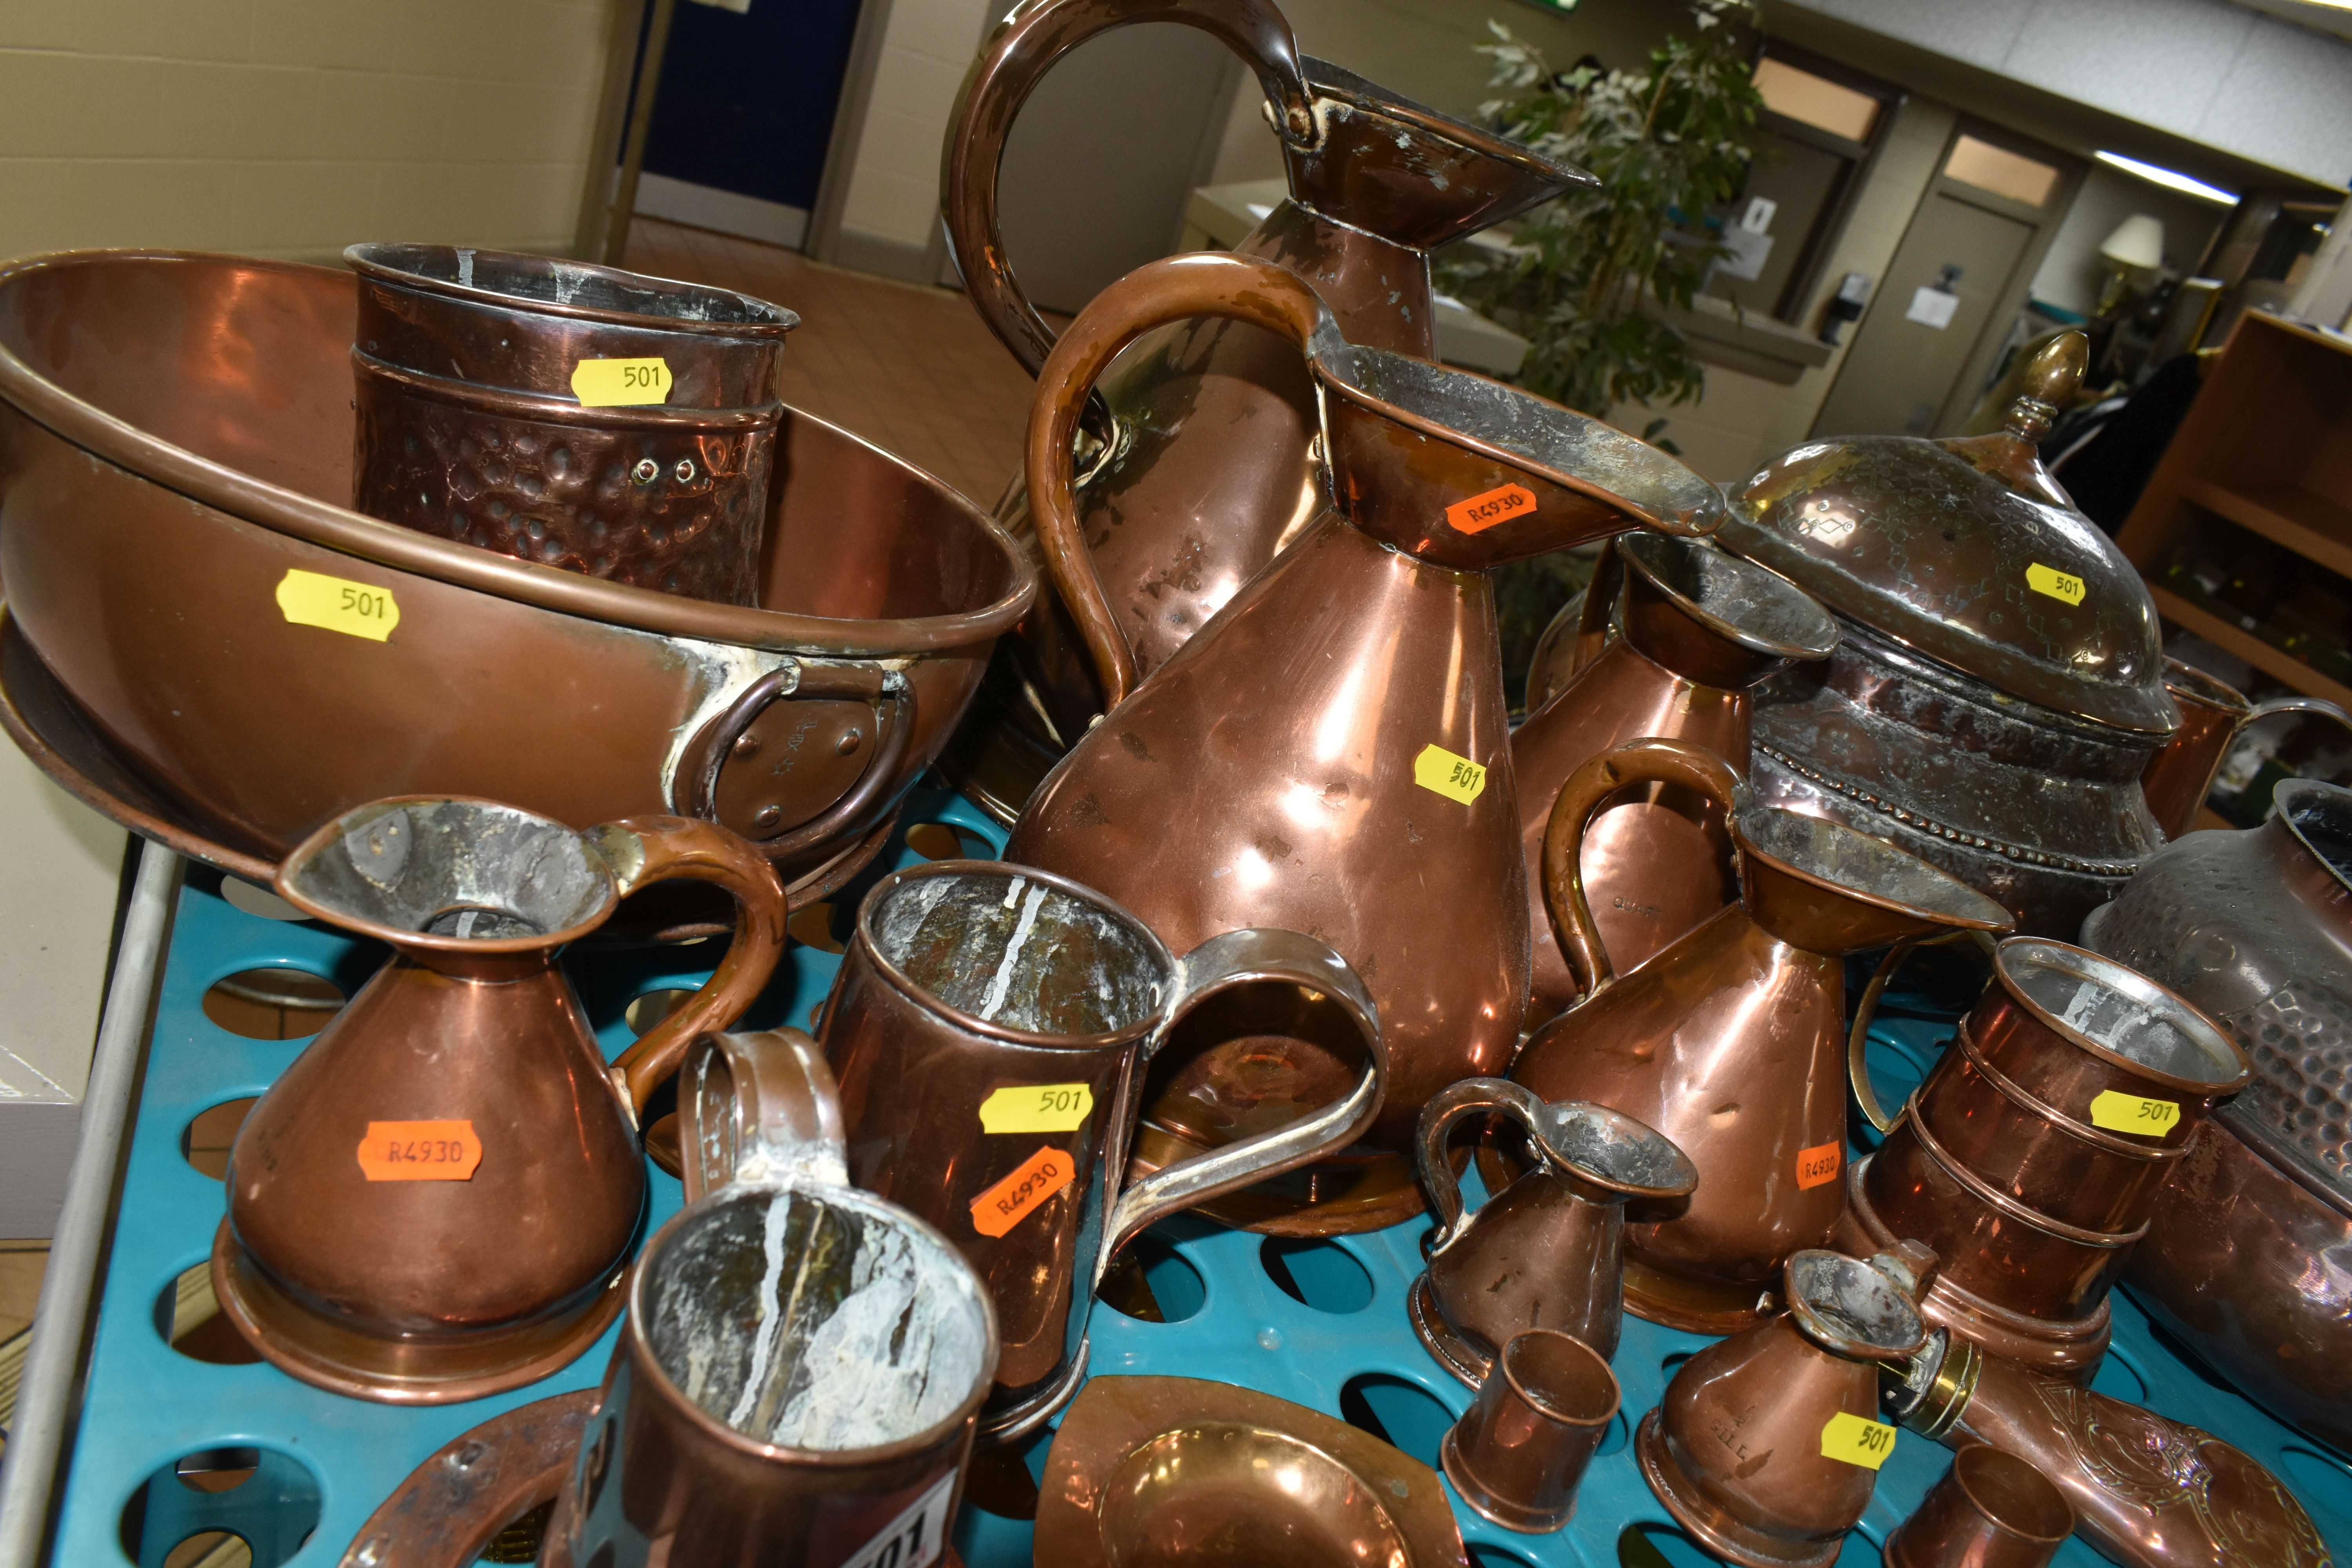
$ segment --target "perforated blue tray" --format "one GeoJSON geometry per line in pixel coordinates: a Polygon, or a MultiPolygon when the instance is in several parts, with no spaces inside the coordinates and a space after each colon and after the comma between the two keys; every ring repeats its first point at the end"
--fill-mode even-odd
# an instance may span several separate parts
{"type": "MultiPolygon", "coordinates": [[[[373,1509],[422,1460],[461,1431],[520,1404],[597,1384],[610,1355],[612,1335],[561,1373],[524,1391],[462,1405],[412,1410],[348,1400],[310,1389],[262,1363],[222,1366],[192,1359],[167,1343],[174,1279],[206,1258],[224,1205],[221,1184],[190,1166],[182,1150],[187,1126],[204,1110],[263,1091],[302,1045],[241,1038],[211,1023],[200,1004],[211,984],[245,968],[288,965],[331,976],[352,992],[381,961],[383,952],[310,924],[277,922],[238,911],[200,871],[182,892],[134,1125],[52,1562],[75,1568],[135,1562],[151,1568],[178,1542],[205,1530],[233,1530],[254,1545],[257,1568],[334,1564],[373,1509]],[[258,1449],[261,1468],[240,1488],[213,1494],[182,1486],[173,1471],[185,1457],[225,1449],[258,1449]],[[125,1550],[125,1514],[144,1510],[136,1556],[125,1550]]],[[[1153,1373],[1234,1381],[1378,1429],[1407,1452],[1433,1466],[1439,1436],[1471,1397],[1418,1346],[1402,1309],[1427,1222],[1300,1248],[1187,1220],[1159,1230],[1145,1271],[1168,1322],[1149,1322],[1101,1307],[1093,1317],[1096,1373],[1153,1373]]],[[[1660,1394],[1674,1363],[1707,1342],[1629,1319],[1614,1366],[1624,1391],[1623,1414],[1582,1487],[1576,1520],[1551,1537],[1515,1536],[1455,1506],[1480,1567],[1616,1563],[1619,1532],[1637,1526],[1674,1564],[1712,1562],[1673,1531],[1636,1471],[1625,1437],[1660,1394]]],[[[2183,1361],[2158,1340],[2136,1305],[2117,1296],[2114,1348],[2095,1386],[2205,1427],[2264,1460],[2301,1496],[2340,1560],[2352,1568],[2352,1470],[2183,1361]]],[[[601,1041],[615,1055],[629,1042],[625,1007],[644,992],[699,983],[698,949],[605,953],[569,961],[601,1041]]],[[[1840,1559],[1841,1568],[1877,1564],[1879,1543],[1946,1468],[1948,1453],[1906,1434],[1882,1473],[1870,1512],[1840,1559]]],[[[838,967],[837,955],[796,942],[747,1026],[805,1024],[838,967]]],[[[1900,1096],[1924,1074],[1948,1026],[1890,1013],[1874,1034],[1881,1097],[1900,1096]]],[[[1030,1561],[1030,1523],[966,1507],[956,1542],[971,1568],[1009,1568],[1030,1561]]],[[[926,788],[909,801],[904,822],[951,824],[973,845],[1002,846],[1002,830],[953,795],[926,788]]],[[[873,878],[919,858],[900,834],[865,879],[837,897],[836,932],[873,878]]],[[[677,1184],[654,1171],[646,1231],[677,1209],[677,1184]]],[[[1050,1433],[1024,1450],[1032,1475],[1042,1474],[1050,1433]]],[[[2058,1560],[2073,1568],[2099,1561],[2077,1541],[2058,1560]]]]}

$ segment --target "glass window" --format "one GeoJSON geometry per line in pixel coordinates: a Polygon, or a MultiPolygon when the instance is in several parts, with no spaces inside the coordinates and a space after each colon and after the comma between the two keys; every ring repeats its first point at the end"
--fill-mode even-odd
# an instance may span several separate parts
{"type": "Polygon", "coordinates": [[[1873,139],[1882,107],[1881,100],[1767,55],[1757,65],[1753,80],[1769,110],[1854,142],[1866,142],[1873,139]]]}
{"type": "Polygon", "coordinates": [[[2037,208],[2046,205],[2063,180],[2060,169],[1963,133],[1958,137],[1942,172],[1947,177],[2037,208]]]}

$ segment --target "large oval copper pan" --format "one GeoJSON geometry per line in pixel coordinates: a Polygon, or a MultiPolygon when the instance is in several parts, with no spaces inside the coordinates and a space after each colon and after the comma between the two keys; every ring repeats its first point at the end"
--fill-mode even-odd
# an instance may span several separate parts
{"type": "Polygon", "coordinates": [[[35,759],[134,831],[168,822],[186,846],[219,845],[218,861],[271,859],[336,813],[388,793],[467,794],[504,800],[579,826],[648,810],[710,816],[766,844],[790,879],[807,884],[856,858],[960,719],[996,638],[1031,603],[1034,573],[987,515],[937,480],[824,421],[785,409],[757,608],[701,602],[577,575],[431,537],[351,511],[352,275],[336,269],[219,256],[87,251],[0,267],[0,570],[12,625],[73,710],[52,715],[35,759]],[[399,618],[383,641],[288,621],[276,595],[289,568],[390,591],[399,618]],[[94,781],[54,734],[69,716],[121,776],[94,781]]]}

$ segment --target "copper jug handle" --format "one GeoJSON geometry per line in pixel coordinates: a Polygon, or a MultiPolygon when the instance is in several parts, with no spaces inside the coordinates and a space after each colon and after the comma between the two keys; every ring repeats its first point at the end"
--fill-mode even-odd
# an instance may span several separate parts
{"type": "Polygon", "coordinates": [[[1890,1132],[1899,1118],[1887,1115],[1870,1081],[1866,1059],[1868,1032],[1886,987],[1914,948],[1970,939],[1990,952],[1996,939],[1982,931],[1967,930],[1898,941],[1882,958],[1857,1003],[1849,1032],[1848,1060],[1850,1084],[1860,1111],[1881,1136],[1890,1132]]]}
{"type": "Polygon", "coordinates": [[[790,1027],[754,1033],[702,1035],[693,1041],[679,1069],[678,1118],[680,1176],[687,1203],[732,1183],[774,1181],[796,1176],[824,1184],[847,1185],[845,1124],[835,1078],[818,1043],[806,1032],[790,1027]]]}
{"type": "Polygon", "coordinates": [[[1643,738],[1619,746],[1588,761],[1566,780],[1549,812],[1543,841],[1542,872],[1545,900],[1559,946],[1587,1000],[1613,983],[1616,976],[1590,909],[1580,872],[1580,853],[1591,821],[1611,796],[1632,784],[1656,782],[1684,786],[1706,795],[1730,816],[1737,816],[1746,787],[1730,765],[1705,748],[1666,738],[1643,738]]]}
{"type": "Polygon", "coordinates": [[[1077,520],[1074,443],[1093,384],[1119,352],[1145,332],[1172,321],[1207,315],[1240,321],[1283,335],[1304,351],[1322,329],[1335,338],[1338,331],[1321,300],[1307,283],[1276,265],[1225,253],[1202,252],[1164,258],[1134,270],[1097,296],[1076,319],[1045,361],[1029,425],[1025,458],[1032,517],[1054,582],[1086,640],[1106,694],[1106,712],[1124,699],[1139,679],[1135,657],[1102,585],[1077,520]]]}
{"type": "Polygon", "coordinates": [[[1032,375],[1039,373],[1055,338],[1011,272],[998,218],[997,187],[1002,158],[1015,117],[1047,68],[1094,35],[1134,22],[1181,22],[1208,32],[1235,51],[1258,77],[1283,140],[1299,147],[1312,146],[1320,139],[1293,30],[1270,0],[1033,0],[1013,8],[987,37],[959,90],[942,154],[941,214],[957,265],[973,302],[991,329],[1032,375]]]}
{"type": "Polygon", "coordinates": [[[1202,942],[1181,961],[1181,993],[1141,1050],[1122,1123],[1132,1127],[1146,1065],[1184,1015],[1202,1001],[1234,986],[1263,981],[1286,982],[1337,1003],[1354,1027],[1365,1049],[1364,1068],[1348,1095],[1292,1121],[1164,1167],[1125,1187],[1111,1210],[1093,1277],[1097,1280],[1119,1248],[1156,1220],[1322,1157],[1349,1143],[1372,1121],[1380,1108],[1387,1074],[1386,1047],[1375,1005],[1352,966],[1327,943],[1298,932],[1270,928],[1227,931],[1202,942]]]}
{"type": "Polygon", "coordinates": [[[689,1000],[635,1042],[614,1062],[612,1070],[635,1112],[677,1067],[689,1043],[732,1022],[758,997],[784,952],[789,909],[787,892],[770,862],[755,846],[716,824],[683,817],[650,816],[621,819],[590,830],[589,835],[611,868],[622,897],[659,881],[680,879],[714,883],[733,896],[737,906],[733,937],[717,969],[689,1000]]]}
{"type": "Polygon", "coordinates": [[[1436,1220],[1428,1247],[1433,1254],[1451,1245],[1466,1228],[1471,1216],[1465,1214],[1459,1182],[1448,1154],[1447,1143],[1454,1127],[1465,1118],[1477,1112],[1501,1113],[1517,1121],[1532,1134],[1538,1134],[1542,1103],[1531,1090],[1507,1079],[1474,1077],[1452,1083],[1425,1103],[1416,1124],[1415,1155],[1421,1186],[1429,1198],[1436,1220]]]}

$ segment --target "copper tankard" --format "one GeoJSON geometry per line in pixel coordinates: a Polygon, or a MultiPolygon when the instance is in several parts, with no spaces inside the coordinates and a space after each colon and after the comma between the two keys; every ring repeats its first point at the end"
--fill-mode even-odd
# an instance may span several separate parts
{"type": "Polygon", "coordinates": [[[558,258],[437,245],[353,245],[343,257],[360,275],[352,507],[422,532],[590,576],[733,605],[759,604],[760,558],[782,411],[776,382],[784,335],[798,322],[793,312],[731,290],[666,280],[558,258]]]}
{"type": "Polygon", "coordinates": [[[698,1034],[729,1024],[760,994],[784,947],[787,900],[772,869],[752,847],[717,825],[675,817],[626,818],[583,833],[513,807],[483,801],[419,796],[380,801],[337,818],[290,852],[277,879],[278,892],[310,916],[391,944],[394,954],[273,1084],[240,1126],[227,1170],[228,1213],[216,1236],[211,1274],[224,1311],[264,1356],[289,1374],[337,1393],[393,1403],[434,1404],[480,1397],[546,1376],[592,1345],[621,1309],[620,1275],[641,1220],[646,1189],[636,1112],[698,1034]],[[734,942],[698,994],[607,1067],[556,953],[606,922],[625,895],[677,879],[717,884],[738,901],[734,942]]]}
{"type": "Polygon", "coordinates": [[[1352,969],[1326,944],[1291,931],[1226,931],[1178,958],[1134,914],[1072,880],[1003,862],[942,861],[894,873],[868,893],[822,1022],[824,1047],[840,1084],[852,1180],[906,1206],[953,1238],[992,1290],[1004,1343],[995,1394],[982,1421],[984,1440],[1006,1439],[1036,1426],[1075,1394],[1087,1366],[1087,1327],[1097,1282],[1114,1253],[1152,1221],[1347,1145],[1377,1112],[1386,1063],[1377,1011],[1352,969]],[[1351,1085],[1306,1104],[1266,1097],[1235,1142],[1138,1179],[1124,1180],[1145,1067],[1172,1037],[1202,1037],[1213,1041],[1303,1029],[1336,1058],[1354,1061],[1351,1085]]]}
{"type": "Polygon", "coordinates": [[[757,1563],[780,1568],[940,1563],[961,1488],[978,1411],[992,1381],[998,1346],[989,1290],[944,1236],[901,1208],[847,1186],[835,1084],[813,1040],[788,1030],[701,1040],[682,1070],[680,1109],[690,1202],[649,1238],[631,1277],[628,1320],[545,1532],[542,1568],[655,1568],[657,1564],[757,1563]]]}

